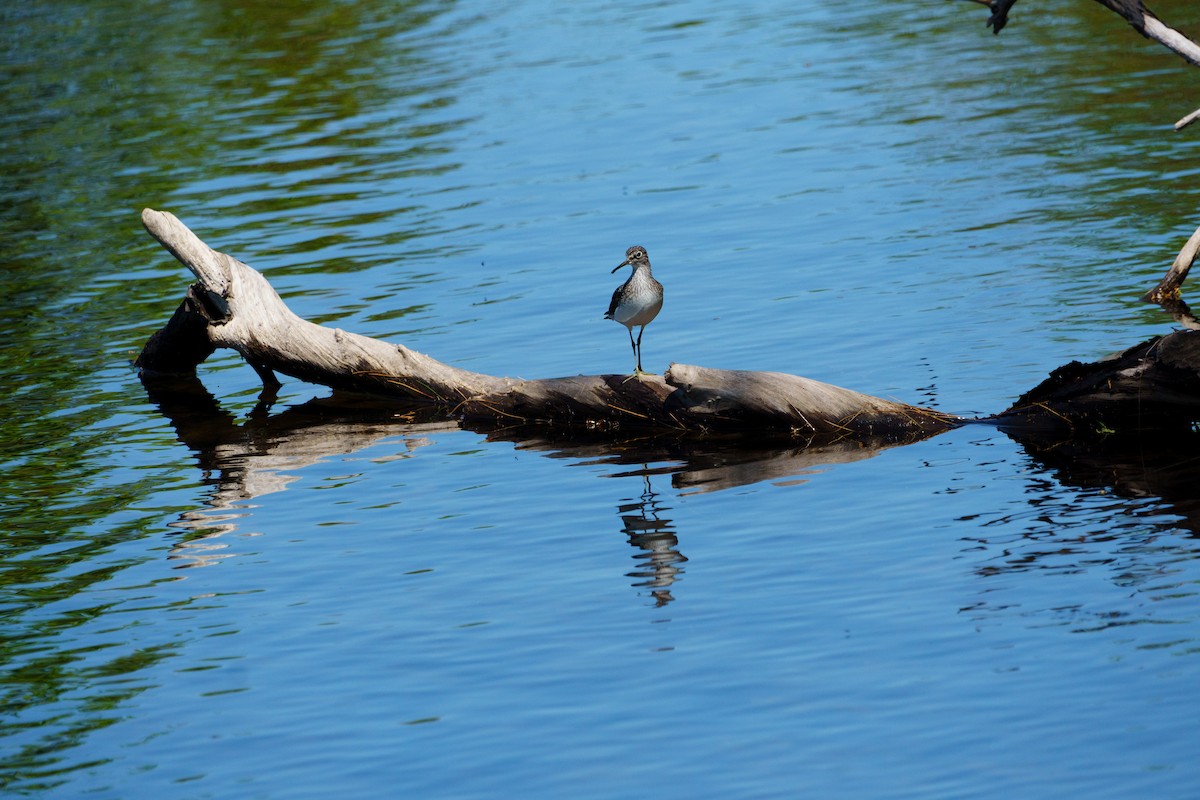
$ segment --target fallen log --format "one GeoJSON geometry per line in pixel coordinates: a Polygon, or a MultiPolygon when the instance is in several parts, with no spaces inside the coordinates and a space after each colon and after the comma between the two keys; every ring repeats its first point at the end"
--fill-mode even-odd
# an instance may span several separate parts
{"type": "MultiPolygon", "coordinates": [[[[973,421],[991,422],[1010,429],[1064,432],[1071,436],[1147,430],[1192,429],[1200,416],[1200,330],[1178,331],[1143,342],[1118,355],[1090,363],[1070,362],[999,414],[977,420],[876,397],[794,375],[709,368],[673,363],[663,376],[591,375],[529,380],[493,376],[455,368],[406,347],[305,321],[292,312],[261,274],[232,257],[211,249],[173,215],[148,209],[142,213],[146,229],[198,277],[169,322],[149,339],[136,363],[147,383],[159,376],[196,376],[196,367],[218,348],[234,348],[256,369],[269,395],[280,385],[275,372],[338,390],[387,398],[401,406],[415,403],[442,408],[447,418],[515,429],[562,426],[608,434],[641,429],[687,434],[740,433],[784,435],[808,448],[846,442],[873,447],[912,442],[973,421]]],[[[1188,242],[1160,288],[1146,297],[1168,296],[1161,304],[1188,328],[1200,327],[1178,294],[1178,286],[1198,252],[1199,233],[1188,242]]]]}
{"type": "Polygon", "coordinates": [[[718,431],[783,431],[810,444],[842,440],[909,441],[961,425],[965,420],[942,412],[875,397],[798,376],[671,364],[665,375],[633,380],[626,375],[576,376],[531,380],[486,375],[453,367],[404,346],[308,322],[293,313],[261,274],[234,258],[209,247],[172,214],[146,209],[141,216],[146,229],[198,278],[168,324],[150,338],[136,364],[146,380],[158,375],[190,375],[217,348],[234,348],[257,371],[268,392],[279,386],[276,372],[337,389],[444,407],[451,416],[511,425],[562,424],[609,431],[632,427],[704,433],[718,431]]]}

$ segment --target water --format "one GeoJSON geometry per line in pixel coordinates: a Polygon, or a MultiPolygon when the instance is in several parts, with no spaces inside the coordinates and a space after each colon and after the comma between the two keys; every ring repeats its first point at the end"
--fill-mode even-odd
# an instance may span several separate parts
{"type": "MultiPolygon", "coordinates": [[[[398,342],[469,369],[531,378],[629,369],[625,331],[601,318],[627,245],[647,246],[668,300],[643,342],[647,370],[674,362],[786,371],[957,413],[995,413],[1061,363],[1095,358],[1171,328],[1159,310],[1137,303],[1196,225],[1195,136],[1168,127],[1197,104],[1193,73],[1098,6],[1019,10],[998,38],[971,4],[933,4],[903,18],[841,4],[571,4],[142,4],[98,2],[5,7],[0,16],[6,102],[0,169],[3,302],[0,622],[0,784],[11,795],[46,797],[604,797],[654,794],[683,797],[1187,797],[1195,794],[1195,683],[1200,617],[1194,442],[1025,443],[975,425],[902,448],[808,452],[775,442],[617,441],[470,429],[409,409],[328,404],[325,390],[291,381],[271,410],[256,409],[255,373],[224,353],[200,370],[208,401],[147,394],[128,364],[182,298],[190,276],[139,229],[142,206],[172,210],[209,243],[261,269],[302,316],[398,342]]],[[[1194,7],[1162,3],[1154,10],[1187,32],[1199,29],[1194,7]]]]}

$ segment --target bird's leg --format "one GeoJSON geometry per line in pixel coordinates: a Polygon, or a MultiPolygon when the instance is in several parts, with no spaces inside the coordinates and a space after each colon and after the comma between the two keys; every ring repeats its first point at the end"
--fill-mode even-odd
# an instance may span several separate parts
{"type": "MultiPolygon", "coordinates": [[[[641,340],[644,333],[645,326],[643,324],[640,328],[635,346],[636,362],[635,373],[632,377],[636,377],[640,381],[643,376],[649,376],[650,374],[642,370],[640,358],[640,354],[641,340]]],[[[632,328],[630,328],[631,342],[632,340],[632,328]]]]}
{"type": "MultiPolygon", "coordinates": [[[[637,344],[635,342],[632,332],[632,327],[628,327],[631,345],[635,359],[636,364],[640,365],[640,357],[637,344]]],[[[623,383],[635,377],[639,377],[640,373],[640,368],[635,366],[635,373],[627,378],[623,383]]]]}
{"type": "MultiPolygon", "coordinates": [[[[640,351],[642,336],[644,333],[644,325],[640,327],[635,349],[636,351],[636,373],[642,373],[640,358],[640,351]]],[[[632,336],[632,331],[630,328],[631,338],[632,336]]]]}

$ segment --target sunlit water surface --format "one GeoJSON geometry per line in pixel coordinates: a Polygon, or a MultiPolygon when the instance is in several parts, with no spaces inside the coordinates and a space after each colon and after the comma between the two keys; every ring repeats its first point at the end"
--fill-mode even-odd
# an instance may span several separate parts
{"type": "MultiPolygon", "coordinates": [[[[996,413],[1062,362],[1095,358],[1171,328],[1159,310],[1136,302],[1198,222],[1197,138],[1168,127],[1200,101],[1194,74],[1091,4],[1021,10],[998,38],[972,4],[930,4],[917,14],[843,3],[479,4],[128,4],[102,1],[5,7],[0,21],[7,114],[0,120],[3,364],[0,574],[0,787],[13,794],[54,797],[1192,797],[1200,781],[1195,749],[1200,616],[1196,443],[1110,455],[1027,447],[984,425],[878,453],[814,453],[758,441],[733,449],[686,442],[536,440],[460,429],[451,421],[311,404],[326,391],[291,381],[270,411],[255,410],[255,374],[221,353],[202,368],[208,405],[148,396],[128,363],[181,299],[191,276],[139,230],[142,206],[174,211],[206,241],[262,270],[301,316],[405,344],[471,370],[528,377],[628,371],[625,331],[601,318],[626,246],[646,245],[668,301],[644,340],[648,370],[675,362],[791,372],[956,413],[996,413]]],[[[1160,4],[1159,14],[1195,33],[1200,19],[1188,3],[1160,4]]]]}

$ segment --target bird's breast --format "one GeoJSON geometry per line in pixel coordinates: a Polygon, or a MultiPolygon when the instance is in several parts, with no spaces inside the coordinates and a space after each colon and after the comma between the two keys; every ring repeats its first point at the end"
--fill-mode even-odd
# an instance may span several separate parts
{"type": "Polygon", "coordinates": [[[644,326],[654,319],[662,308],[663,300],[662,286],[651,277],[638,270],[623,287],[620,298],[612,317],[626,326],[644,326]]]}

